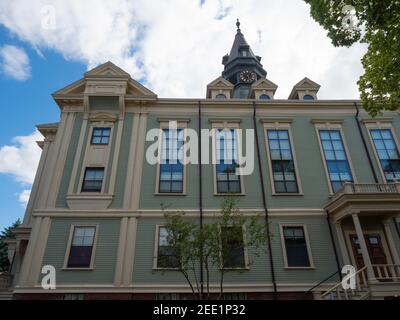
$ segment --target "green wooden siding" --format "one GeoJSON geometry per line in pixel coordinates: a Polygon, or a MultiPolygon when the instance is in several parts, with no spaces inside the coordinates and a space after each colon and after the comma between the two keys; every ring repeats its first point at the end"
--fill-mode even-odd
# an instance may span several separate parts
{"type": "Polygon", "coordinates": [[[48,239],[42,265],[53,265],[56,269],[56,284],[73,284],[75,283],[79,285],[96,283],[101,284],[111,284],[114,280],[115,267],[117,255],[119,238],[120,219],[112,218],[80,219],[68,218],[54,218],[52,221],[48,239]],[[97,243],[95,252],[94,269],[82,271],[62,270],[70,232],[71,224],[98,224],[98,230],[97,243]]]}

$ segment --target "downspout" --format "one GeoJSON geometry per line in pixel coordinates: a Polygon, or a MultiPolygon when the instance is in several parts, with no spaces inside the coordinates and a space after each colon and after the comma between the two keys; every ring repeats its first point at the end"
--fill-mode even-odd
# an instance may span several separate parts
{"type": "MultiPolygon", "coordinates": [[[[200,224],[200,232],[203,228],[203,205],[202,184],[202,164],[201,160],[202,156],[201,149],[202,142],[201,137],[202,137],[201,132],[201,103],[202,102],[198,101],[198,131],[199,135],[198,140],[198,170],[199,192],[199,202],[200,224]]],[[[203,243],[201,243],[200,254],[200,279],[201,291],[201,295],[203,298],[204,289],[203,266],[203,243]]]]}
{"type": "Polygon", "coordinates": [[[336,263],[340,279],[341,280],[342,280],[342,276],[340,263],[339,261],[337,249],[334,238],[329,214],[328,210],[326,210],[326,214],[327,222],[329,230],[331,240],[334,252],[335,258],[336,263]]]}
{"type": "Polygon", "coordinates": [[[263,172],[262,167],[260,155],[260,151],[258,133],[257,129],[256,116],[256,104],[253,100],[253,122],[255,134],[257,154],[259,173],[260,171],[260,182],[261,186],[263,203],[264,211],[265,215],[264,215],[266,227],[269,256],[270,266],[271,273],[274,293],[273,297],[275,301],[277,298],[277,288],[275,274],[273,259],[271,241],[271,237],[269,221],[269,217],[266,198],[266,194],[264,184],[263,172]]]}

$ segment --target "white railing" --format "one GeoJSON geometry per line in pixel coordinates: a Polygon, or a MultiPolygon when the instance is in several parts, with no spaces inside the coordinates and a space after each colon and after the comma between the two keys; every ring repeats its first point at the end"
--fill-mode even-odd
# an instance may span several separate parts
{"type": "Polygon", "coordinates": [[[373,270],[377,281],[400,281],[400,265],[390,264],[375,264],[371,266],[373,270]]]}
{"type": "Polygon", "coordinates": [[[370,296],[370,288],[369,286],[372,282],[376,285],[381,283],[384,284],[388,282],[400,282],[400,265],[396,264],[374,264],[370,266],[372,268],[374,279],[369,279],[367,269],[368,269],[367,265],[360,269],[354,274],[356,282],[356,289],[349,289],[345,290],[340,282],[321,295],[322,299],[337,300],[353,300],[357,299],[359,300],[367,298],[370,296]]]}
{"type": "Polygon", "coordinates": [[[7,273],[0,273],[0,291],[4,291],[9,289],[10,288],[12,284],[12,280],[13,276],[11,274],[7,273]]]}
{"type": "Polygon", "coordinates": [[[361,298],[368,294],[368,291],[366,287],[368,282],[367,269],[366,266],[355,272],[354,276],[356,280],[356,289],[351,289],[345,290],[343,287],[341,282],[338,283],[330,289],[321,295],[322,299],[337,300],[351,300],[357,297],[361,298]]]}
{"type": "Polygon", "coordinates": [[[357,183],[345,182],[342,188],[334,194],[334,199],[344,194],[400,194],[400,182],[386,184],[380,183],[357,183]]]}

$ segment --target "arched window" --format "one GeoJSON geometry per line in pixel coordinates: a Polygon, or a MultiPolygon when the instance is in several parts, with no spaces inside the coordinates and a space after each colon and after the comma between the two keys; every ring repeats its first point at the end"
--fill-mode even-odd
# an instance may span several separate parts
{"type": "Polygon", "coordinates": [[[223,94],[217,94],[216,97],[216,99],[226,99],[226,96],[223,94]]]}
{"type": "Polygon", "coordinates": [[[303,100],[314,100],[314,97],[310,95],[305,95],[303,98],[303,100]]]}
{"type": "Polygon", "coordinates": [[[270,100],[271,99],[269,95],[265,94],[263,94],[259,96],[259,99],[262,100],[270,100]]]}

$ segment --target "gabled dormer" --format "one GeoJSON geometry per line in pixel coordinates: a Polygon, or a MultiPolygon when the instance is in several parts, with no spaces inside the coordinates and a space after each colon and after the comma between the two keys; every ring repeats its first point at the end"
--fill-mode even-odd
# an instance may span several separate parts
{"type": "Polygon", "coordinates": [[[293,100],[306,100],[310,101],[317,100],[317,92],[319,91],[320,85],[306,77],[303,79],[294,86],[290,94],[288,99],[293,100]]]}
{"type": "Polygon", "coordinates": [[[265,78],[262,78],[252,84],[251,89],[251,98],[259,100],[272,100],[278,87],[276,84],[269,80],[265,78]]]}
{"type": "Polygon", "coordinates": [[[207,86],[207,96],[206,94],[207,99],[228,99],[232,98],[233,88],[234,90],[234,85],[222,77],[219,77],[213,81],[209,84],[207,86]]]}

